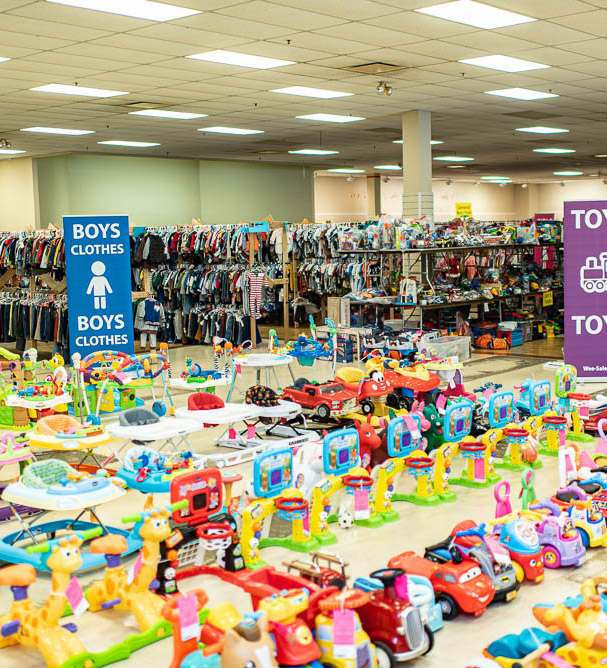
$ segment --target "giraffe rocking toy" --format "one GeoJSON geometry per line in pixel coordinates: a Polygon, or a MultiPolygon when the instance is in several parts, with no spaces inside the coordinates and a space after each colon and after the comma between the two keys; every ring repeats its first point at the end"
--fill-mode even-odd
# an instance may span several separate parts
{"type": "Polygon", "coordinates": [[[101,527],[28,547],[29,552],[40,552],[45,554],[46,564],[51,572],[51,593],[46,603],[40,607],[34,605],[28,595],[27,588],[36,581],[36,572],[32,565],[26,564],[19,564],[0,569],[0,586],[10,586],[13,596],[13,602],[9,613],[0,617],[0,648],[20,644],[27,647],[37,648],[41,653],[49,668],[57,668],[73,657],[86,652],[86,648],[75,634],[75,625],[60,626],[59,622],[65,611],[66,603],[66,590],[70,584],[73,574],[82,564],[80,547],[83,542],[102,533],[101,527]]]}
{"type": "MultiPolygon", "coordinates": [[[[87,590],[86,595],[91,612],[111,608],[130,612],[135,616],[141,632],[147,631],[162,621],[161,611],[165,600],[151,590],[156,582],[156,574],[159,557],[159,545],[171,535],[172,531],[169,521],[172,512],[187,505],[187,500],[161,508],[154,508],[151,495],[147,499],[143,513],[133,516],[125,517],[121,520],[126,523],[136,522],[132,532],[143,540],[143,546],[133,571],[134,577],[130,578],[120,562],[120,557],[127,549],[126,542],[123,536],[114,534],[103,536],[91,542],[90,548],[92,552],[105,555],[107,566],[103,580],[95,583],[87,590]]],[[[166,630],[160,625],[157,632],[163,636],[166,630]]]]}

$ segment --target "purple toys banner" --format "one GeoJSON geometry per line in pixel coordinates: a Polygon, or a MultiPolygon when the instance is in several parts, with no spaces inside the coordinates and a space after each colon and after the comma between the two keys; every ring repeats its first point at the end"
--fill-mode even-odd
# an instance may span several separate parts
{"type": "Polygon", "coordinates": [[[607,201],[576,201],[564,203],[565,323],[565,362],[576,366],[580,380],[597,381],[607,379],[607,276],[607,201]]]}

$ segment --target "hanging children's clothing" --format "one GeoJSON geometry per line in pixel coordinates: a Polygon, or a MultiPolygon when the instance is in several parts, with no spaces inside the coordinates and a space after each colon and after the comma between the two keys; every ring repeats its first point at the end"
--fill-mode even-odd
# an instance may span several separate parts
{"type": "Polygon", "coordinates": [[[140,301],[137,306],[135,315],[134,328],[140,332],[140,341],[142,348],[147,348],[148,333],[150,340],[150,346],[152,349],[156,348],[157,340],[157,334],[164,320],[164,310],[162,305],[159,301],[149,298],[140,301]]]}
{"type": "Polygon", "coordinates": [[[253,271],[249,271],[246,275],[246,283],[249,289],[249,303],[250,313],[255,319],[259,319],[261,316],[261,308],[263,300],[263,291],[265,286],[268,285],[268,278],[265,272],[253,271]]]}

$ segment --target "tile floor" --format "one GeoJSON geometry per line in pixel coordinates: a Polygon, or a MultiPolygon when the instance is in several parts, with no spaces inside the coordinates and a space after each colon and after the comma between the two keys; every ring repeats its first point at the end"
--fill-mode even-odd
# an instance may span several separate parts
{"type": "MultiPolygon", "coordinates": [[[[555,602],[577,592],[583,579],[606,571],[607,550],[591,550],[586,564],[578,570],[565,569],[548,571],[544,583],[534,586],[525,583],[513,603],[492,605],[478,620],[461,615],[436,634],[434,651],[414,663],[423,668],[463,668],[479,655],[486,644],[501,634],[518,631],[533,622],[531,606],[540,601],[555,602]]],[[[456,522],[468,518],[480,521],[492,519],[494,510],[493,491],[457,488],[458,502],[433,508],[425,508],[405,503],[395,504],[401,518],[399,522],[375,529],[356,528],[346,531],[335,528],[339,543],[331,548],[350,562],[349,572],[353,578],[384,566],[390,557],[407,549],[422,551],[424,547],[446,537],[456,522]]],[[[526,378],[552,379],[554,373],[541,368],[545,360],[511,355],[506,358],[475,355],[463,371],[468,387],[472,388],[488,380],[502,382],[505,388],[512,388],[526,378]]],[[[100,651],[135,631],[130,615],[109,611],[92,614],[86,613],[78,622],[80,638],[91,651],[100,651]]],[[[241,611],[250,610],[249,598],[236,588],[209,577],[197,577],[182,583],[183,590],[202,586],[209,594],[211,604],[225,600],[233,601],[241,611]]],[[[171,642],[166,640],[137,652],[130,660],[121,664],[131,668],[168,667],[171,655],[171,642]]],[[[129,491],[121,500],[101,507],[100,513],[104,521],[118,525],[120,516],[140,510],[144,499],[137,491],[129,491]]],[[[18,647],[0,649],[0,667],[5,668],[39,668],[43,661],[36,651],[18,647]]],[[[556,460],[543,457],[544,466],[536,474],[536,489],[539,499],[554,492],[557,481],[556,460]]],[[[171,349],[174,373],[178,374],[183,367],[186,354],[201,362],[211,358],[207,347],[171,349]]],[[[206,429],[194,435],[191,440],[198,452],[213,451],[214,430],[206,429]]],[[[265,548],[261,557],[277,566],[294,555],[281,548],[265,548]]],[[[30,591],[36,603],[43,602],[49,590],[50,579],[42,574],[30,591]]],[[[238,380],[238,389],[243,390],[254,382],[253,372],[244,369],[238,380]]],[[[505,472],[502,477],[511,481],[515,494],[520,488],[520,474],[505,472]]],[[[7,611],[11,594],[5,589],[0,589],[0,612],[7,611]]],[[[81,576],[83,586],[102,576],[99,571],[81,576]]],[[[174,391],[173,395],[177,406],[185,404],[186,393],[174,391]]],[[[0,479],[15,476],[15,470],[0,470],[0,479]]],[[[0,526],[1,534],[14,530],[12,522],[0,526]]],[[[289,378],[285,369],[279,369],[280,381],[286,383],[289,378]]],[[[402,479],[399,488],[410,488],[411,479],[402,479]]],[[[319,367],[318,378],[325,378],[328,367],[319,367]]],[[[252,468],[246,464],[242,469],[246,479],[252,468]]],[[[605,387],[593,385],[590,389],[603,391],[605,387]]],[[[303,370],[294,370],[295,375],[302,375],[303,370]]]]}

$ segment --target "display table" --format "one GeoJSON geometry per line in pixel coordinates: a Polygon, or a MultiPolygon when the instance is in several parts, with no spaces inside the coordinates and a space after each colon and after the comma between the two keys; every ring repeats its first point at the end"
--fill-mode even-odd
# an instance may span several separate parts
{"type": "Polygon", "coordinates": [[[249,354],[236,357],[233,361],[238,371],[238,366],[248,368],[252,368],[256,369],[256,381],[258,385],[261,384],[261,370],[266,369],[266,385],[271,388],[271,383],[270,374],[273,373],[277,388],[281,386],[276,372],[276,368],[282,366],[287,366],[289,370],[293,382],[296,381],[290,366],[295,358],[289,355],[277,355],[270,353],[249,353],[249,354]]]}

